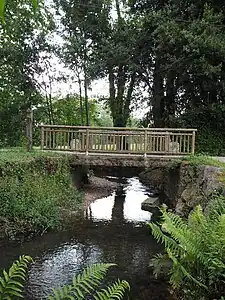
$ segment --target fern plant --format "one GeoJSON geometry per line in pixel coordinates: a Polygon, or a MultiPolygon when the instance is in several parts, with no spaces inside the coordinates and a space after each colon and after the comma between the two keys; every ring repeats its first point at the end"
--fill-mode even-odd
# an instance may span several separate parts
{"type": "Polygon", "coordinates": [[[99,287],[102,283],[105,277],[107,272],[110,267],[115,266],[115,264],[106,264],[100,263],[102,264],[97,264],[87,267],[82,273],[78,275],[73,278],[72,284],[64,286],[64,287],[57,290],[53,289],[53,295],[48,295],[48,300],[61,300],[65,299],[78,300],[86,299],[87,297],[91,295],[93,299],[97,300],[122,299],[126,291],[130,289],[130,287],[127,281],[122,281],[118,280],[109,286],[106,287],[99,290],[99,287]]]}
{"type": "Polygon", "coordinates": [[[8,273],[4,270],[3,271],[3,275],[0,279],[0,300],[8,300],[18,298],[23,298],[23,288],[26,277],[28,266],[32,261],[32,258],[28,256],[20,256],[18,260],[13,263],[8,273]]]}
{"type": "MultiPolygon", "coordinates": [[[[129,283],[123,279],[122,281],[118,280],[110,285],[100,289],[99,288],[102,284],[107,272],[110,267],[115,266],[115,264],[102,264],[97,264],[87,267],[82,273],[78,275],[73,278],[72,284],[65,286],[59,289],[53,289],[53,295],[50,295],[46,298],[49,300],[61,300],[65,299],[78,300],[86,299],[91,295],[93,299],[98,300],[107,300],[112,299],[119,300],[124,298],[125,292],[130,289],[129,283]]],[[[0,277],[0,300],[9,300],[14,299],[23,298],[23,289],[29,263],[32,262],[32,258],[28,256],[21,256],[18,260],[14,262],[10,269],[8,273],[3,269],[3,277],[0,277]]]]}
{"type": "Polygon", "coordinates": [[[200,206],[197,206],[195,210],[190,214],[187,221],[167,210],[166,206],[161,207],[162,221],[160,224],[149,224],[151,228],[154,237],[160,242],[164,243],[165,247],[167,260],[169,263],[165,264],[165,255],[158,255],[150,262],[155,268],[155,273],[159,274],[161,267],[166,266],[168,271],[173,288],[182,290],[184,298],[189,299],[222,299],[225,295],[225,199],[222,197],[218,197],[213,200],[204,214],[200,206]]]}

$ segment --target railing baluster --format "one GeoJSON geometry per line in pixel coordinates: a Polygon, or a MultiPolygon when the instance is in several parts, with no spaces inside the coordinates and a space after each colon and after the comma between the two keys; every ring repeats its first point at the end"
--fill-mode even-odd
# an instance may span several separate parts
{"type": "Polygon", "coordinates": [[[48,149],[48,130],[46,130],[45,133],[45,141],[46,149],[48,149]]]}
{"type": "Polygon", "coordinates": [[[147,138],[147,130],[145,130],[144,135],[144,156],[147,156],[147,141],[148,143],[147,138]]]}
{"type": "Polygon", "coordinates": [[[195,131],[193,131],[192,134],[192,146],[191,153],[194,154],[195,152],[195,131]]]}
{"type": "Polygon", "coordinates": [[[187,149],[186,140],[186,136],[184,133],[184,153],[188,153],[189,151],[188,147],[187,149]]]}
{"type": "Polygon", "coordinates": [[[41,150],[44,150],[44,127],[41,126],[41,150]]]}
{"type": "Polygon", "coordinates": [[[130,154],[134,153],[141,154],[145,156],[148,154],[159,154],[163,155],[170,154],[190,154],[195,152],[195,140],[196,130],[190,129],[178,129],[148,128],[144,129],[118,128],[103,128],[80,126],[75,126],[41,125],[41,150],[54,150],[75,151],[86,152],[87,156],[89,151],[107,153],[125,153],[130,154]]]}
{"type": "Polygon", "coordinates": [[[187,153],[190,153],[191,152],[190,145],[190,135],[188,135],[187,138],[187,153]]]}
{"type": "Polygon", "coordinates": [[[87,129],[86,132],[86,155],[88,155],[89,145],[89,129],[87,129]]]}

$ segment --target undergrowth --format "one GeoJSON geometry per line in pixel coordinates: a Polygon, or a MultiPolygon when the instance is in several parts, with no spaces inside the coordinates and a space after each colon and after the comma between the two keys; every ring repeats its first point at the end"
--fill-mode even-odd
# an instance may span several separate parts
{"type": "Polygon", "coordinates": [[[72,186],[69,163],[67,157],[50,157],[41,155],[30,160],[23,159],[15,161],[10,160],[0,159],[0,230],[4,235],[6,234],[9,238],[13,238],[19,233],[29,234],[30,232],[39,233],[51,229],[56,229],[62,226],[63,222],[61,212],[63,208],[67,210],[77,211],[81,207],[82,199],[82,195],[72,186]]]}
{"type": "Polygon", "coordinates": [[[150,225],[153,235],[159,243],[160,240],[165,246],[165,255],[158,254],[151,262],[155,269],[155,274],[157,274],[163,269],[170,277],[170,282],[173,288],[179,291],[183,299],[200,299],[204,300],[208,299],[221,300],[225,295],[225,203],[225,198],[221,196],[213,198],[204,213],[199,205],[189,216],[188,219],[184,219],[171,212],[164,206],[161,208],[162,220],[160,224],[151,223],[150,225]],[[166,259],[169,263],[164,263],[166,259]]]}

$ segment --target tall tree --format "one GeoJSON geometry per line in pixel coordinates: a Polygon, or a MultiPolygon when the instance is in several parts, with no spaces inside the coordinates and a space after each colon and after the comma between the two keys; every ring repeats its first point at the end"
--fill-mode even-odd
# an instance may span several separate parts
{"type": "Polygon", "coordinates": [[[39,94],[37,91],[33,77],[34,70],[32,65],[37,61],[48,30],[51,22],[51,19],[44,5],[40,5],[40,10],[35,12],[31,3],[29,0],[22,0],[18,1],[8,0],[5,10],[5,17],[8,21],[0,24],[0,54],[1,58],[0,65],[0,127],[1,143],[4,145],[18,145],[22,139],[24,127],[25,114],[28,107],[40,100],[39,94]]]}
{"type": "Polygon", "coordinates": [[[182,113],[188,108],[211,103],[216,103],[220,98],[222,102],[224,90],[223,85],[224,77],[223,73],[224,57],[224,23],[222,19],[224,12],[222,1],[211,1],[211,6],[207,5],[205,1],[181,1],[174,0],[170,1],[134,1],[132,8],[135,12],[135,16],[142,24],[143,41],[141,54],[139,75],[149,88],[150,98],[150,106],[153,116],[155,126],[174,126],[178,115],[182,113]]]}

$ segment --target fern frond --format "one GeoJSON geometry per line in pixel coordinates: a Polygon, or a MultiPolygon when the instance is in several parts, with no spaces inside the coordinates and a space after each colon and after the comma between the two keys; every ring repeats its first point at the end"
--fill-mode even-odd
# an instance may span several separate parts
{"type": "Polygon", "coordinates": [[[94,297],[95,300],[110,300],[114,299],[118,300],[122,299],[124,295],[127,290],[130,290],[130,286],[128,282],[124,280],[122,281],[118,280],[118,281],[114,283],[110,286],[105,289],[98,291],[94,297]]]}
{"type": "Polygon", "coordinates": [[[219,217],[220,215],[225,214],[225,198],[222,196],[217,196],[212,199],[207,206],[206,210],[205,211],[206,216],[210,219],[214,219],[219,217]]]}
{"type": "Polygon", "coordinates": [[[184,251],[184,249],[172,238],[163,233],[160,227],[157,225],[153,223],[149,223],[150,229],[151,227],[152,234],[157,241],[158,242],[164,243],[165,247],[171,249],[171,251],[177,255],[181,255],[184,251]]]}
{"type": "Polygon", "coordinates": [[[177,258],[173,256],[172,252],[168,249],[167,248],[167,252],[169,257],[173,262],[173,270],[171,273],[171,280],[170,280],[174,288],[175,288],[179,287],[181,282],[185,277],[192,281],[199,286],[205,288],[206,290],[208,289],[207,286],[206,286],[199,281],[194,278],[178,260],[177,258]],[[175,270],[176,268],[176,272],[175,270]]]}
{"type": "Polygon", "coordinates": [[[20,256],[18,260],[14,262],[10,269],[8,273],[4,270],[3,271],[3,275],[0,279],[0,298],[1,300],[10,299],[16,296],[16,297],[23,298],[23,292],[24,282],[26,278],[28,266],[32,261],[32,258],[29,256],[20,256]]]}
{"type": "Polygon", "coordinates": [[[71,285],[64,286],[63,288],[57,289],[53,289],[54,296],[49,295],[48,298],[50,300],[69,299],[73,300],[74,299],[84,299],[85,295],[90,295],[102,282],[107,272],[110,267],[115,266],[115,264],[109,264],[99,263],[101,264],[96,264],[89,266],[80,274],[74,277],[71,285]]]}
{"type": "Polygon", "coordinates": [[[162,274],[168,273],[168,271],[171,266],[171,260],[169,258],[167,253],[163,254],[159,253],[160,254],[156,254],[150,261],[149,266],[153,268],[153,273],[156,279],[159,275],[162,274]]]}

